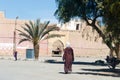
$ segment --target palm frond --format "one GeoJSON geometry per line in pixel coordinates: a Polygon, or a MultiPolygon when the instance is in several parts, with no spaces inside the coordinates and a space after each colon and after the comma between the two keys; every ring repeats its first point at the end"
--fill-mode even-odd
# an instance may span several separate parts
{"type": "Polygon", "coordinates": [[[40,26],[39,36],[38,34],[39,38],[40,36],[45,30],[48,26],[48,24],[51,22],[49,21],[46,22],[40,26]]]}
{"type": "Polygon", "coordinates": [[[28,35],[23,33],[19,33],[19,35],[31,40],[33,39],[28,35]]]}
{"type": "Polygon", "coordinates": [[[16,29],[18,32],[23,33],[24,33],[24,32],[18,29],[16,29]]]}
{"type": "MultiPolygon", "coordinates": [[[[34,33],[33,33],[34,32],[31,26],[32,26],[26,23],[25,23],[25,25],[27,28],[24,27],[22,27],[27,33],[31,35],[31,37],[34,37],[34,33]],[[29,28],[27,29],[27,28],[29,28]]],[[[30,23],[30,22],[29,22],[30,23]]],[[[34,27],[34,26],[33,26],[34,27]]]]}
{"type": "Polygon", "coordinates": [[[47,30],[42,33],[40,38],[44,37],[45,35],[52,31],[56,31],[58,28],[54,26],[47,29],[47,30]]]}
{"type": "Polygon", "coordinates": [[[44,40],[57,37],[62,37],[66,35],[54,34],[50,34],[41,39],[42,40],[44,40]]]}
{"type": "Polygon", "coordinates": [[[55,37],[60,37],[63,35],[55,34],[45,35],[52,31],[58,30],[58,28],[54,26],[50,27],[48,27],[49,21],[46,22],[42,24],[42,22],[41,24],[39,19],[38,18],[35,22],[29,21],[29,23],[25,23],[25,26],[20,26],[23,28],[24,32],[22,31],[17,29],[17,31],[21,32],[18,34],[22,36],[22,39],[18,42],[20,43],[25,41],[29,41],[33,43],[33,45],[36,44],[41,40],[43,40],[55,37]]]}
{"type": "Polygon", "coordinates": [[[18,34],[24,37],[28,37],[26,38],[31,39],[33,38],[31,37],[27,34],[24,32],[20,30],[17,29],[15,29],[21,33],[18,34]]]}
{"type": "Polygon", "coordinates": [[[29,21],[30,26],[31,24],[32,32],[36,31],[34,29],[34,23],[31,21],[29,21]]]}
{"type": "Polygon", "coordinates": [[[34,27],[35,31],[35,37],[38,37],[39,36],[40,26],[40,20],[38,18],[35,23],[35,29],[34,27]]]}
{"type": "Polygon", "coordinates": [[[19,44],[25,41],[31,41],[29,39],[23,38],[24,39],[20,39],[19,43],[17,44],[19,44]]]}

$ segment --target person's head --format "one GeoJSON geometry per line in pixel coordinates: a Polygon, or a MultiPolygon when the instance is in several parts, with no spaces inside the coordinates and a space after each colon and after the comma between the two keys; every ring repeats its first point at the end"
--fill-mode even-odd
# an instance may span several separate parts
{"type": "Polygon", "coordinates": [[[66,47],[70,47],[70,43],[68,42],[66,42],[66,47]]]}

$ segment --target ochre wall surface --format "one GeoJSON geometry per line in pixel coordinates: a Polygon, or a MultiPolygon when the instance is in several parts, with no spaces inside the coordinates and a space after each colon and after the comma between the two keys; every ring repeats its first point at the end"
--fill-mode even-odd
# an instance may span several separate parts
{"type": "MultiPolygon", "coordinates": [[[[61,50],[63,55],[63,50],[65,47],[66,42],[70,42],[71,46],[74,50],[75,56],[92,57],[104,57],[108,54],[109,50],[106,45],[102,43],[102,40],[95,31],[92,31],[91,27],[84,24],[83,24],[80,30],[63,30],[51,32],[50,34],[55,33],[65,35],[64,37],[57,38],[53,38],[48,40],[42,41],[40,43],[40,56],[50,56],[52,55],[52,51],[56,49],[57,48],[56,45],[54,45],[57,41],[59,43],[62,45],[61,50]]],[[[21,26],[24,26],[24,23],[29,21],[27,20],[11,19],[7,19],[4,17],[4,13],[0,12],[0,56],[9,56],[13,55],[13,34],[15,27],[15,20],[16,22],[16,27],[17,29],[21,29],[21,26]]],[[[26,42],[19,44],[18,43],[21,37],[18,35],[18,31],[16,36],[17,36],[16,40],[17,44],[17,50],[20,56],[25,56],[26,54],[26,49],[32,48],[32,44],[28,42],[26,42]]]]}

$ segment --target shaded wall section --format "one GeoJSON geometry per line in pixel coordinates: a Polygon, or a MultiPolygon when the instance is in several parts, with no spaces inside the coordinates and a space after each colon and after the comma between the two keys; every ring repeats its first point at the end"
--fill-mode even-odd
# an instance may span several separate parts
{"type": "MultiPolygon", "coordinates": [[[[83,35],[82,37],[83,33],[82,31],[68,30],[62,30],[58,31],[53,32],[55,33],[65,35],[64,37],[49,39],[49,54],[53,48],[54,42],[58,40],[60,40],[63,44],[65,49],[66,43],[66,42],[70,42],[71,46],[72,48],[73,46],[75,56],[82,57],[105,57],[109,54],[109,50],[107,46],[103,43],[101,38],[99,36],[96,40],[96,34],[92,34],[92,32],[88,38],[84,33],[84,38],[83,35]]],[[[63,55],[63,52],[62,53],[63,55]]]]}

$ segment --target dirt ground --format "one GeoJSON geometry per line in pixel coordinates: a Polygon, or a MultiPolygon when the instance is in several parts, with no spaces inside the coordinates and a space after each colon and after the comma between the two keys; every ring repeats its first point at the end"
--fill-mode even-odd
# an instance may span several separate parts
{"type": "Polygon", "coordinates": [[[39,61],[35,61],[31,59],[28,60],[24,59],[20,59],[17,61],[12,60],[14,59],[6,58],[1,58],[0,61],[0,80],[120,80],[120,69],[119,65],[116,69],[117,70],[110,70],[106,64],[95,64],[96,59],[97,60],[101,60],[105,62],[104,58],[90,58],[76,57],[72,67],[73,70],[71,74],[64,74],[64,65],[61,57],[41,57],[40,56],[39,61]]]}

